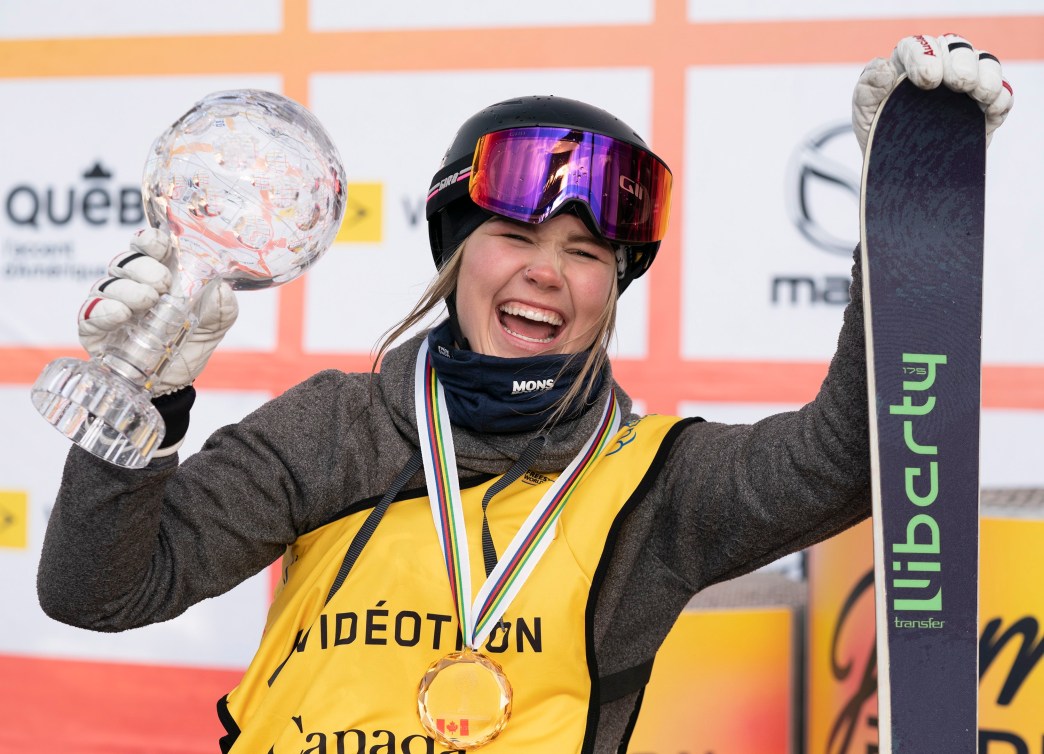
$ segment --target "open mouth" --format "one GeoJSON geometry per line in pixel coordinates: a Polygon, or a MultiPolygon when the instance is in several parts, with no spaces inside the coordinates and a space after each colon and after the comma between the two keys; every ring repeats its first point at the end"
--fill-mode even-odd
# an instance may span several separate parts
{"type": "Polygon", "coordinates": [[[556,313],[511,303],[498,306],[499,320],[503,328],[510,334],[527,342],[542,344],[550,343],[557,335],[564,322],[561,316],[556,313]]]}

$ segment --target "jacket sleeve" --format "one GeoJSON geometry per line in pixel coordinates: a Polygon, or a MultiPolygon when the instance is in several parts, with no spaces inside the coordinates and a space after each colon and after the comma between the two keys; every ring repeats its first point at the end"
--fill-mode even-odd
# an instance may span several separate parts
{"type": "Polygon", "coordinates": [[[831,536],[867,517],[870,511],[870,472],[867,387],[861,274],[857,249],[851,292],[836,351],[816,398],[799,410],[771,416],[752,425],[728,425],[709,422],[692,424],[678,437],[665,470],[665,503],[657,514],[652,538],[655,555],[695,592],[715,582],[733,578],[831,536]]]}
{"type": "Polygon", "coordinates": [[[67,458],[57,500],[49,520],[38,573],[38,595],[44,611],[58,621],[102,631],[116,631],[173,618],[198,601],[223,593],[275,561],[301,532],[314,525],[314,510],[367,485],[349,466],[353,441],[364,446],[365,438],[350,439],[357,434],[359,408],[350,413],[342,373],[322,373],[269,402],[239,423],[221,429],[209,438],[202,450],[179,465],[176,456],[157,459],[142,471],[118,468],[74,447],[67,458]]]}

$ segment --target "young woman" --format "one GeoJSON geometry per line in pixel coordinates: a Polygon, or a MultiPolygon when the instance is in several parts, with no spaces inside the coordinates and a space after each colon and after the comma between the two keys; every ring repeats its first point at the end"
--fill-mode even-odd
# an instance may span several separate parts
{"type": "MultiPolygon", "coordinates": [[[[418,751],[481,747],[493,752],[624,750],[657,649],[691,595],[833,535],[869,514],[867,412],[860,274],[857,266],[835,357],[817,398],[802,409],[743,426],[634,413],[605,356],[620,293],[652,264],[667,224],[671,173],[628,126],[597,107],[556,97],[521,97],[488,107],[463,124],[433,180],[427,203],[431,248],[439,273],[423,300],[385,342],[377,375],[323,371],[213,436],[203,450],[179,463],[177,453],[194,395],[191,383],[236,315],[231,291],[221,290],[202,308],[202,324],[155,392],[168,426],[167,445],[143,471],[115,468],[74,447],[49,524],[39,576],[41,604],[57,620],[111,632],[173,618],[198,601],[224,592],[282,557],[283,576],[258,651],[239,685],[219,702],[224,752],[418,751]],[[392,342],[444,302],[449,316],[435,328],[393,347],[392,342]]],[[[874,111],[901,71],[926,88],[945,84],[973,93],[995,129],[1011,104],[997,61],[950,37],[903,39],[891,61],[872,62],[857,85],[853,117],[862,143],[874,111]]],[[[95,286],[79,328],[89,350],[115,325],[147,307],[166,283],[167,238],[146,230],[111,269],[116,282],[95,286]]]]}

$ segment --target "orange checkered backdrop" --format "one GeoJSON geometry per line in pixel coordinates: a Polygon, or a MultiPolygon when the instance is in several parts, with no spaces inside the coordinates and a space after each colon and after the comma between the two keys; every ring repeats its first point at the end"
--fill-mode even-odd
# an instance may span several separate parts
{"type": "Polygon", "coordinates": [[[340,148],[349,180],[348,208],[337,242],[305,277],[278,289],[241,295],[241,318],[203,375],[186,449],[198,448],[207,434],[319,369],[369,370],[373,343],[412,305],[432,273],[423,210],[425,190],[457,125],[483,105],[521,93],[551,93],[587,100],[622,116],[675,169],[676,185],[671,226],[654,268],[623,297],[614,360],[617,376],[644,410],[744,422],[812,399],[836,341],[858,227],[859,150],[848,126],[851,89],[863,64],[911,33],[959,32],[998,55],[1015,87],[1017,106],[989,150],[984,352],[983,483],[993,487],[1044,487],[1044,347],[1038,302],[1044,264],[1038,221],[1043,171],[1044,11],[1040,0],[952,1],[943,16],[931,0],[796,0],[783,4],[769,0],[528,0],[524,3],[330,0],[184,0],[176,4],[35,0],[0,4],[0,417],[0,752],[199,752],[216,750],[215,700],[234,684],[260,634],[272,579],[266,573],[168,623],[113,636],[75,630],[45,619],[36,602],[34,570],[68,444],[32,410],[27,390],[48,360],[82,353],[75,340],[75,314],[90,284],[143,221],[138,184],[151,140],[204,94],[220,89],[255,87],[282,92],[314,110],[340,148]]]}

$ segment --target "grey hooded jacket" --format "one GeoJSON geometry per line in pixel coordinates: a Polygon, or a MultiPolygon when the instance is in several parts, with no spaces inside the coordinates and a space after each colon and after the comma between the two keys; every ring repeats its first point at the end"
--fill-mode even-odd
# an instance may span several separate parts
{"type": "MultiPolygon", "coordinates": [[[[68,457],[59,494],[48,525],[38,577],[39,598],[45,611],[59,621],[100,631],[117,631],[174,618],[196,602],[223,593],[273,563],[297,537],[330,522],[354,502],[383,495],[416,448],[413,371],[419,336],[388,353],[378,376],[323,371],[210,437],[203,450],[180,463],[175,455],[153,461],[146,469],[134,471],[114,467],[74,447],[68,457]]],[[[693,421],[680,430],[657,474],[642,485],[643,497],[631,509],[603,566],[600,587],[595,591],[592,634],[597,681],[647,665],[688,600],[706,586],[735,577],[829,537],[865,518],[870,510],[866,379],[860,276],[857,268],[836,354],[816,399],[797,411],[775,415],[748,426],[693,421]]],[[[504,474],[533,435],[483,435],[454,428],[459,475],[504,474]]],[[[588,733],[584,751],[613,752],[625,741],[640,691],[624,687],[622,695],[602,693],[597,723],[588,733]]],[[[553,429],[533,471],[561,472],[592,432],[605,396],[587,414],[553,429]]],[[[624,414],[631,414],[631,400],[616,386],[624,414]]],[[[406,487],[423,487],[423,473],[406,487]]]]}

